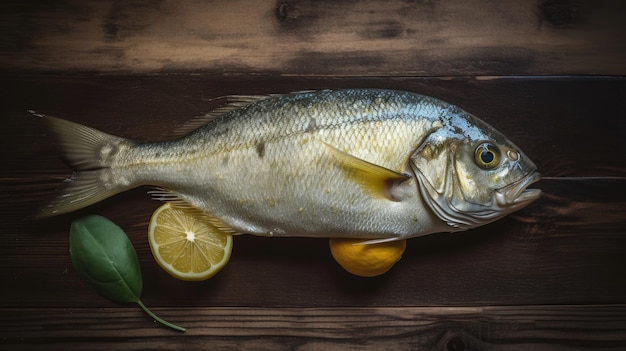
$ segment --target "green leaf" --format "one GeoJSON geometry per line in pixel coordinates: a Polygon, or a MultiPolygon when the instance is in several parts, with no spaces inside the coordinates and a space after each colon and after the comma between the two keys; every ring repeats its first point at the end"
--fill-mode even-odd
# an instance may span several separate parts
{"type": "Polygon", "coordinates": [[[100,294],[114,301],[125,303],[138,301],[142,291],[143,283],[137,255],[130,241],[121,228],[105,218],[97,215],[91,215],[72,222],[70,233],[70,254],[72,262],[76,270],[84,281],[100,294]]]}
{"type": "Polygon", "coordinates": [[[93,215],[89,215],[73,222],[70,229],[70,255],[73,266],[84,281],[100,294],[116,302],[127,303],[133,302],[138,304],[147,314],[157,321],[173,329],[180,331],[185,331],[185,329],[164,320],[155,315],[140,300],[143,284],[138,258],[135,250],[127,236],[122,229],[104,217],[93,215]]]}

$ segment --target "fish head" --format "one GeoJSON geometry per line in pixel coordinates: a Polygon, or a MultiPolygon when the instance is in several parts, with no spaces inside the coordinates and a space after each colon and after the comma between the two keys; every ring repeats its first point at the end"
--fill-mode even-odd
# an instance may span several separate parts
{"type": "Polygon", "coordinates": [[[436,215],[450,226],[452,231],[464,230],[492,222],[512,212],[519,210],[540,197],[541,191],[537,189],[527,189],[530,185],[539,180],[540,176],[534,163],[516,146],[497,130],[476,117],[455,107],[441,119],[436,122],[437,126],[418,148],[411,158],[411,167],[417,179],[422,197],[436,215]]]}

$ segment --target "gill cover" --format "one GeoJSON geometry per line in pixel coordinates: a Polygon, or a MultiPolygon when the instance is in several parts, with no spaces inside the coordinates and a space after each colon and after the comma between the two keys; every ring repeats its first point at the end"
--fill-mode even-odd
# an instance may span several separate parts
{"type": "MultiPolygon", "coordinates": [[[[493,194],[491,189],[467,189],[467,182],[460,182],[459,177],[469,178],[463,168],[457,169],[457,153],[464,149],[461,140],[453,138],[437,138],[431,135],[413,155],[411,161],[411,167],[416,176],[422,197],[434,213],[451,227],[453,231],[465,230],[496,220],[502,216],[501,210],[493,200],[493,194]],[[488,195],[489,199],[485,201],[479,201],[475,198],[477,193],[488,195]]],[[[471,179],[467,179],[475,187],[479,187],[471,179]]]]}

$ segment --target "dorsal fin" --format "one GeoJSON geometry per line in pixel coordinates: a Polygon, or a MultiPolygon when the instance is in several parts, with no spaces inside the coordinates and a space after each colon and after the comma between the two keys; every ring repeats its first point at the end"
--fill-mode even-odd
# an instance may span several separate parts
{"type": "Polygon", "coordinates": [[[278,95],[228,95],[209,100],[212,102],[226,101],[226,104],[202,115],[196,117],[186,122],[182,125],[174,130],[173,135],[175,137],[181,137],[207,124],[212,121],[221,117],[230,112],[247,106],[257,102],[278,95]]]}
{"type": "Polygon", "coordinates": [[[392,189],[396,185],[409,179],[409,175],[403,174],[361,159],[338,149],[328,144],[324,143],[330,152],[331,156],[336,160],[348,178],[356,183],[366,192],[372,196],[377,197],[386,198],[393,201],[398,201],[394,198],[392,189]]]}

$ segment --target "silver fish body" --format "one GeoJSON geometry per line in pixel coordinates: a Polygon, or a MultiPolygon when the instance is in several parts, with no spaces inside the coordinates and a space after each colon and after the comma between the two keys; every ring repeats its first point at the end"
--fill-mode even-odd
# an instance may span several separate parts
{"type": "Polygon", "coordinates": [[[233,233],[246,233],[265,236],[353,237],[384,241],[467,229],[491,222],[526,205],[539,196],[540,192],[526,188],[539,178],[534,164],[517,147],[489,125],[457,107],[430,97],[406,92],[367,89],[313,91],[258,97],[240,96],[229,106],[209,115],[213,120],[180,139],[158,143],[140,144],[67,121],[44,116],[61,143],[66,155],[77,171],[64,194],[43,211],[45,216],[73,211],[125,190],[142,185],[151,185],[163,189],[154,193],[155,198],[187,205],[198,209],[218,227],[233,233]]]}

